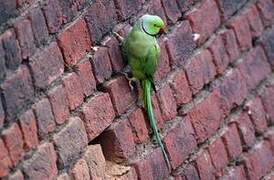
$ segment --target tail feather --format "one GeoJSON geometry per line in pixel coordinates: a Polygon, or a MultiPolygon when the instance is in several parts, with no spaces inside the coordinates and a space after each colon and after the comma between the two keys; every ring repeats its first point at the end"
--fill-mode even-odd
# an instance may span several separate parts
{"type": "Polygon", "coordinates": [[[163,155],[169,169],[169,170],[171,169],[170,162],[168,158],[167,154],[165,150],[159,133],[158,130],[156,122],[154,115],[154,113],[151,100],[151,85],[152,85],[150,81],[148,80],[143,80],[142,83],[143,88],[143,92],[144,106],[147,113],[148,118],[154,135],[155,135],[156,140],[160,147],[162,152],[163,152],[163,155]]]}

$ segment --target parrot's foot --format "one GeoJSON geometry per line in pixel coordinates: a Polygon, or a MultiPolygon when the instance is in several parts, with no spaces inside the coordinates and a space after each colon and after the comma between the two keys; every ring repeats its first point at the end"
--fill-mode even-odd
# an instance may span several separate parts
{"type": "Polygon", "coordinates": [[[117,38],[120,43],[123,42],[124,38],[125,37],[123,37],[116,32],[114,32],[115,37],[117,38]]]}
{"type": "Polygon", "coordinates": [[[128,73],[124,72],[119,72],[119,74],[121,74],[125,76],[128,81],[129,86],[131,90],[131,91],[135,91],[133,90],[136,89],[137,85],[136,84],[138,81],[139,80],[134,77],[132,77],[132,75],[128,73]]]}

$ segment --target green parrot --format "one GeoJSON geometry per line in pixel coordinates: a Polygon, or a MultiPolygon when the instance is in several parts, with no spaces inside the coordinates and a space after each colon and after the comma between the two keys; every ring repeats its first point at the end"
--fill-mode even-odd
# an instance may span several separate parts
{"type": "Polygon", "coordinates": [[[131,69],[134,78],[139,80],[142,87],[143,93],[144,108],[145,108],[150,124],[152,130],[157,142],[162,150],[164,158],[169,169],[170,169],[170,163],[167,154],[165,150],[158,130],[155,118],[152,104],[151,99],[151,90],[152,88],[156,91],[154,83],[154,74],[156,70],[160,53],[160,48],[156,39],[156,36],[164,31],[164,21],[159,17],[154,15],[150,15],[146,14],[137,20],[133,27],[125,39],[122,43],[122,49],[125,56],[131,69]]]}

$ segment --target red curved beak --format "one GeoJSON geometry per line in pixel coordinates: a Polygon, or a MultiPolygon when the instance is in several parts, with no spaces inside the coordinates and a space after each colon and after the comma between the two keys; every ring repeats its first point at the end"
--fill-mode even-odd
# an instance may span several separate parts
{"type": "Polygon", "coordinates": [[[166,34],[166,30],[164,26],[163,28],[160,28],[159,34],[166,34]]]}

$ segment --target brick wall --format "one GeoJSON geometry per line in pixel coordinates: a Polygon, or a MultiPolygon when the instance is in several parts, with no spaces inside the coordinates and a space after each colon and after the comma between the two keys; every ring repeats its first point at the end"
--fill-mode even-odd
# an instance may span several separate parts
{"type": "Polygon", "coordinates": [[[163,179],[188,180],[193,179],[245,179],[274,178],[274,14],[274,1],[268,0],[116,0],[2,0],[0,4],[0,155],[0,177],[11,180],[36,179],[80,180],[85,179],[163,179]],[[118,73],[125,67],[122,58],[118,40],[113,31],[124,37],[133,21],[145,13],[157,14],[162,17],[168,25],[168,33],[159,39],[161,50],[160,62],[155,78],[158,91],[153,96],[153,104],[163,141],[172,165],[172,172],[168,171],[160,149],[153,140],[146,116],[141,108],[137,104],[138,94],[130,90],[126,78],[118,73]],[[195,42],[193,38],[194,33],[201,35],[195,42]]]}

